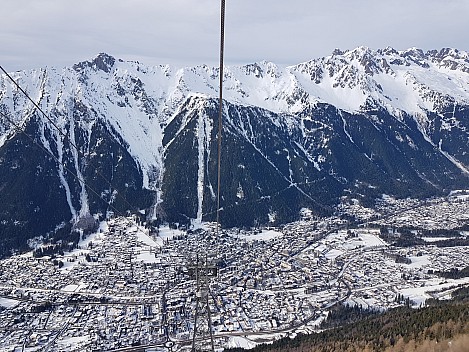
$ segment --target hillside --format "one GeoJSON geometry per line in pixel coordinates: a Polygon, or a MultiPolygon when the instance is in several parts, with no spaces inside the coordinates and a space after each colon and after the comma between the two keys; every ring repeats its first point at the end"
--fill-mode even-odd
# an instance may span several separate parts
{"type": "MultiPolygon", "coordinates": [[[[446,49],[424,52],[415,48],[399,52],[390,48],[376,51],[361,47],[348,51],[335,51],[331,56],[285,67],[266,62],[226,67],[222,163],[222,225],[228,227],[287,223],[298,218],[301,209],[307,208],[318,214],[331,214],[340,202],[355,202],[371,207],[384,194],[399,198],[423,198],[445,194],[452,190],[469,188],[469,155],[467,149],[469,122],[469,54],[455,49],[446,49]]],[[[2,195],[0,206],[1,255],[15,248],[25,248],[28,238],[60,238],[91,217],[103,219],[113,213],[144,212],[148,220],[187,223],[213,220],[215,210],[216,171],[217,82],[218,70],[204,65],[180,69],[166,65],[150,67],[138,62],[126,62],[101,53],[95,59],[64,68],[48,68],[11,73],[14,79],[44,111],[44,116],[5,75],[0,75],[0,188],[2,195]]]]}
{"type": "MultiPolygon", "coordinates": [[[[254,352],[264,352],[289,351],[293,352],[372,351],[398,352],[449,351],[459,352],[467,351],[467,343],[469,339],[469,320],[468,289],[464,288],[455,292],[454,302],[440,303],[416,310],[404,307],[391,310],[373,317],[368,317],[345,326],[310,335],[301,335],[292,339],[287,337],[270,345],[261,345],[250,350],[254,352]]],[[[239,352],[243,349],[230,349],[226,352],[239,352]]]]}

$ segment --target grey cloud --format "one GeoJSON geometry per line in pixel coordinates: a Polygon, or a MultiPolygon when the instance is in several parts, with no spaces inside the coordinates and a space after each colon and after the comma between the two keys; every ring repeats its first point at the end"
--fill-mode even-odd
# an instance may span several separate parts
{"type": "MultiPolygon", "coordinates": [[[[85,59],[89,59],[103,51],[126,59],[141,58],[148,64],[173,63],[180,65],[217,64],[219,39],[219,0],[50,0],[4,0],[2,8],[8,15],[3,17],[0,23],[0,39],[2,44],[0,63],[8,70],[25,69],[47,65],[64,66],[85,59]]],[[[347,49],[362,45],[378,48],[390,45],[400,49],[416,46],[427,49],[451,46],[468,51],[466,36],[469,26],[465,17],[469,10],[469,2],[462,0],[393,0],[387,1],[365,0],[289,0],[254,1],[250,0],[226,0],[226,63],[245,63],[265,59],[283,64],[293,64],[316,57],[329,55],[335,47],[347,49]]]]}

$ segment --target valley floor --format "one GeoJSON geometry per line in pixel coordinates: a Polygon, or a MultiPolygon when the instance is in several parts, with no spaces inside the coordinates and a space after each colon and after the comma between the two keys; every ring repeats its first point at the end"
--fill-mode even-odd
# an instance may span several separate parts
{"type": "MultiPolygon", "coordinates": [[[[453,230],[463,224],[469,213],[469,198],[457,195],[428,202],[406,201],[388,203],[385,211],[350,207],[342,211],[359,220],[353,225],[338,216],[324,219],[308,218],[282,227],[248,231],[237,229],[222,230],[216,238],[213,224],[202,224],[199,229],[180,230],[163,227],[152,231],[136,225],[131,218],[114,218],[102,223],[98,232],[81,241],[79,249],[54,257],[34,257],[31,253],[13,256],[0,262],[0,351],[73,351],[114,350],[183,351],[191,348],[197,299],[196,282],[189,269],[207,258],[207,263],[218,267],[218,275],[210,280],[209,303],[216,348],[253,347],[260,343],[298,334],[316,332],[332,306],[339,302],[384,310],[405,305],[416,307],[425,306],[427,299],[448,299],[454,290],[469,284],[469,276],[446,280],[436,273],[469,267],[469,246],[440,247],[437,242],[450,237],[425,237],[421,244],[404,247],[393,246],[384,240],[381,228],[389,226],[395,236],[400,223],[421,229],[438,228],[439,216],[444,219],[444,229],[453,230]]],[[[206,307],[202,307],[198,317],[196,343],[202,345],[208,342],[206,307]]],[[[466,233],[460,231],[460,239],[466,240],[466,233]]],[[[420,236],[419,230],[413,230],[416,237],[420,236]]]]}

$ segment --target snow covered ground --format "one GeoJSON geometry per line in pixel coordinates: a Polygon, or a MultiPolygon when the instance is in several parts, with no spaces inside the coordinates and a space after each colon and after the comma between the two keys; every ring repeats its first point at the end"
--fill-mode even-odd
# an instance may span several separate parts
{"type": "Polygon", "coordinates": [[[0,298],[0,306],[6,308],[10,308],[14,307],[21,302],[16,300],[4,298],[0,298]]]}
{"type": "Polygon", "coordinates": [[[271,230],[264,230],[259,233],[255,234],[244,234],[235,236],[237,237],[237,238],[245,240],[249,242],[254,241],[268,241],[275,238],[282,237],[283,233],[277,231],[271,230]]]}

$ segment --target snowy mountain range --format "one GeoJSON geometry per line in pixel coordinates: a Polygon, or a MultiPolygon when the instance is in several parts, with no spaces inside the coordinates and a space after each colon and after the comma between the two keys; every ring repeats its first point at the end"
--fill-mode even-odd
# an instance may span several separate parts
{"type": "MultiPolygon", "coordinates": [[[[297,218],[302,207],[329,214],[339,202],[350,201],[371,205],[384,194],[396,197],[427,197],[469,186],[468,132],[469,128],[469,53],[454,49],[397,51],[391,48],[374,51],[363,46],[349,51],[337,50],[330,56],[286,67],[267,62],[225,67],[222,165],[222,222],[226,227],[286,222],[297,218]]],[[[26,239],[41,236],[58,238],[90,215],[103,217],[112,212],[122,214],[145,209],[148,217],[174,222],[213,220],[215,210],[218,107],[218,69],[203,65],[178,69],[169,65],[147,66],[141,63],[119,60],[101,53],[95,59],[64,68],[47,68],[10,73],[14,79],[45,112],[45,117],[5,75],[0,76],[0,214],[1,252],[23,247],[26,239]]]]}

